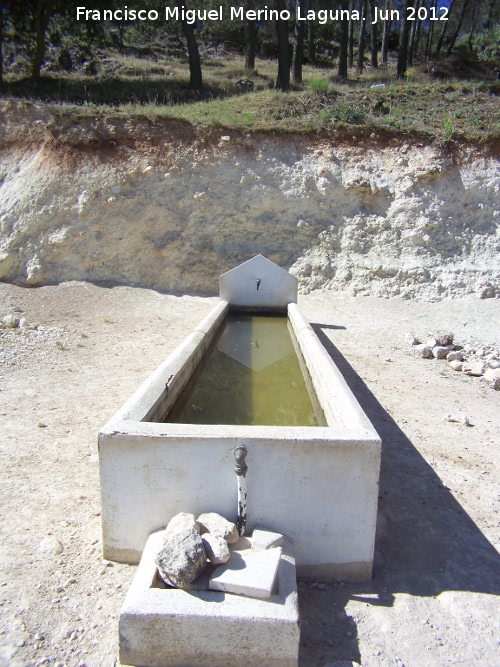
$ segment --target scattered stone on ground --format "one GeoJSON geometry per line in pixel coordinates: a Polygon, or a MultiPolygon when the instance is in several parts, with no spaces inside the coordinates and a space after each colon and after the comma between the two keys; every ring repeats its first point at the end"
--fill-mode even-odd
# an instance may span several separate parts
{"type": "Polygon", "coordinates": [[[413,346],[413,350],[416,356],[423,358],[429,358],[431,354],[430,350],[428,346],[424,344],[418,344],[413,346]]]}
{"type": "Polygon", "coordinates": [[[452,369],[472,377],[483,377],[490,381],[492,389],[500,389],[500,380],[488,371],[500,368],[500,350],[490,346],[477,346],[467,343],[462,346],[453,344],[454,334],[448,333],[446,334],[439,334],[428,339],[426,344],[420,344],[413,334],[406,334],[406,340],[412,347],[413,356],[420,358],[441,360],[446,359],[452,369]]]}
{"type": "Polygon", "coordinates": [[[450,414],[446,414],[448,415],[444,415],[443,420],[449,422],[456,423],[460,423],[465,426],[471,426],[470,422],[468,417],[464,415],[459,416],[450,414]]]}
{"type": "Polygon", "coordinates": [[[57,538],[53,536],[48,536],[41,541],[38,550],[44,553],[58,555],[63,552],[63,546],[61,542],[57,538]]]}

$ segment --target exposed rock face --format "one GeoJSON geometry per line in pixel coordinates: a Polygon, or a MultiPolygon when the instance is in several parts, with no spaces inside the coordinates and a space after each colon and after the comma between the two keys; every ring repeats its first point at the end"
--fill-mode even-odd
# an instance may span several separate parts
{"type": "MultiPolygon", "coordinates": [[[[260,252],[297,276],[303,291],[319,288],[348,289],[353,293],[433,300],[475,292],[480,298],[500,297],[500,213],[498,209],[500,162],[494,155],[470,151],[452,159],[429,145],[334,145],[329,141],[300,136],[273,137],[212,131],[209,141],[188,130],[178,136],[167,124],[161,139],[126,139],[109,123],[106,149],[45,143],[35,146],[4,145],[0,152],[0,209],[1,213],[0,279],[28,286],[74,280],[141,285],[157,289],[218,293],[218,275],[260,252]]],[[[83,141],[91,126],[66,129],[68,138],[83,141]]]]}

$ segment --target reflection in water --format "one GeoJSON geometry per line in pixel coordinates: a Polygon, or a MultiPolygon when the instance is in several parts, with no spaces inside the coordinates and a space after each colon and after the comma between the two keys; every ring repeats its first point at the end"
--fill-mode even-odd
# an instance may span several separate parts
{"type": "Polygon", "coordinates": [[[319,425],[288,329],[286,317],[278,317],[258,315],[229,315],[222,332],[215,341],[202,363],[164,421],[181,423],[309,426],[319,425]]]}

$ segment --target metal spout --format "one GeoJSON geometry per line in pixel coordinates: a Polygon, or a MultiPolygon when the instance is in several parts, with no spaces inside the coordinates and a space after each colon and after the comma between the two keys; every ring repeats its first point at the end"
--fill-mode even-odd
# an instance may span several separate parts
{"type": "Polygon", "coordinates": [[[244,476],[246,473],[248,468],[246,464],[246,459],[247,451],[244,446],[241,445],[236,447],[234,451],[235,463],[235,471],[238,476],[244,476]]]}
{"type": "Polygon", "coordinates": [[[247,467],[245,459],[246,459],[247,451],[245,447],[241,445],[236,447],[234,451],[235,463],[235,471],[237,476],[238,496],[238,512],[237,523],[236,523],[239,535],[243,536],[245,532],[247,509],[247,496],[246,477],[247,467]]]}

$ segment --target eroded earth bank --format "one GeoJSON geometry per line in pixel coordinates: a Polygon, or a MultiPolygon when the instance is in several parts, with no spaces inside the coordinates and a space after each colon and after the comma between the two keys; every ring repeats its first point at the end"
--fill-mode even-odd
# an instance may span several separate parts
{"type": "Polygon", "coordinates": [[[42,107],[24,103],[21,110],[13,102],[6,106],[0,166],[0,209],[1,213],[0,280],[33,286],[72,280],[143,286],[159,290],[217,294],[219,274],[260,252],[299,277],[303,292],[319,288],[346,289],[352,294],[432,299],[475,293],[482,298],[500,296],[500,164],[495,147],[461,148],[362,134],[326,138],[294,135],[248,135],[214,129],[196,130],[186,124],[146,119],[131,121],[122,117],[72,120],[53,117],[42,107]],[[19,112],[29,121],[24,133],[16,123],[19,112]]]}

